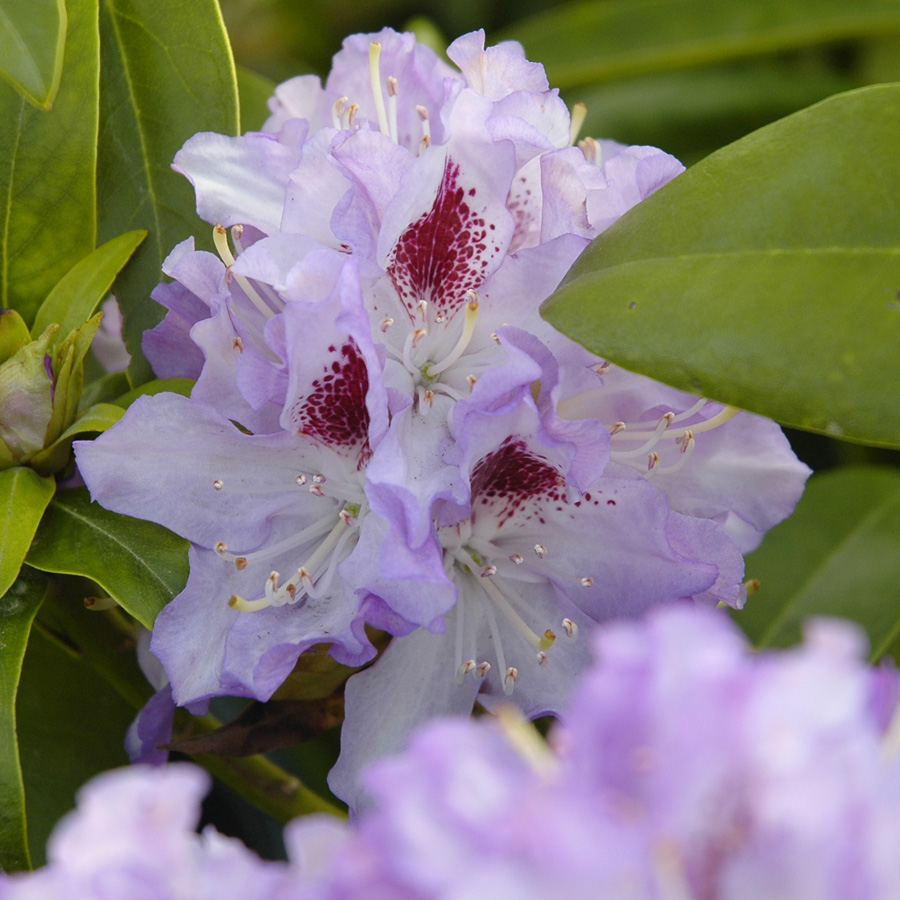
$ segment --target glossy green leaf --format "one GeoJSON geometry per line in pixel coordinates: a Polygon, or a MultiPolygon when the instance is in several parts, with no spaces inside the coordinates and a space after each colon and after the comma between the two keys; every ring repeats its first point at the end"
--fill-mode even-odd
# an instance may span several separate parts
{"type": "Polygon", "coordinates": [[[42,477],[28,467],[16,466],[0,472],[0,605],[3,596],[18,576],[22,565],[40,521],[55,492],[54,478],[42,477]]]}
{"type": "Polygon", "coordinates": [[[242,66],[237,66],[237,82],[240,101],[240,131],[259,130],[265,121],[271,114],[266,101],[274,95],[275,82],[268,78],[242,66]]]}
{"type": "Polygon", "coordinates": [[[552,86],[564,87],[720,61],[850,38],[900,32],[900,4],[895,0],[815,0],[732,0],[726,3],[715,0],[594,0],[557,7],[520,22],[501,36],[522,41],[530,58],[544,62],[552,86]]]}
{"type": "Polygon", "coordinates": [[[31,335],[27,326],[22,318],[15,310],[7,309],[0,309],[0,366],[12,357],[27,344],[31,341],[31,335]]]}
{"type": "Polygon", "coordinates": [[[20,755],[25,786],[29,844],[34,865],[44,863],[44,848],[50,832],[60,817],[75,807],[75,793],[87,780],[103,771],[128,764],[123,745],[124,737],[136,711],[78,653],[64,651],[57,642],[48,640],[36,626],[25,656],[17,704],[20,755]]]}
{"type": "Polygon", "coordinates": [[[53,466],[53,472],[66,463],[59,461],[68,457],[71,443],[76,437],[87,434],[102,433],[119,421],[124,413],[122,406],[106,403],[98,403],[84,411],[53,443],[31,459],[31,465],[42,472],[46,466],[53,466]]]}
{"type": "Polygon", "coordinates": [[[66,28],[66,13],[64,0],[0,0],[0,76],[8,81],[33,104],[43,109],[49,109],[54,99],[61,76],[66,28]]]}
{"type": "Polygon", "coordinates": [[[184,587],[188,575],[187,542],[157,524],[112,513],[90,500],[86,489],[73,489],[58,493],[49,506],[27,557],[28,564],[43,571],[79,575],[91,578],[142,624],[151,629],[157,613],[184,587]]]}
{"type": "Polygon", "coordinates": [[[900,344],[900,156],[895,149],[900,126],[900,85],[882,85],[841,94],[762,129],[706,158],[627,213],[587,249],[541,310],[555,326],[610,361],[685,389],[764,414],[790,425],[872,444],[900,447],[900,419],[896,414],[900,380],[895,351],[900,344]],[[847,153],[847,135],[853,135],[853,154],[847,153]]]}
{"type": "Polygon", "coordinates": [[[238,132],[238,109],[235,71],[217,0],[155,0],[101,0],[102,67],[101,126],[98,173],[99,233],[104,240],[136,227],[148,230],[149,236],[116,282],[115,292],[125,317],[125,339],[132,357],[132,383],[138,384],[153,376],[141,349],[141,333],[161,320],[163,308],[147,300],[152,289],[161,278],[161,264],[173,247],[188,236],[211,234],[211,228],[195,215],[195,200],[189,181],[169,168],[175,154],[189,137],[199,131],[238,132]]]}
{"type": "Polygon", "coordinates": [[[138,230],[126,233],[114,238],[92,252],[77,263],[54,287],[38,311],[31,332],[37,338],[50,323],[60,323],[59,336],[64,337],[91,317],[107,294],[116,276],[146,236],[146,232],[138,230]]]}
{"type": "Polygon", "coordinates": [[[810,615],[840,616],[859,621],[870,637],[873,661],[890,652],[898,657],[900,643],[900,470],[872,467],[849,467],[814,475],[793,516],[772,530],[759,549],[745,560],[747,576],[760,580],[760,590],[748,599],[745,609],[734,616],[757,646],[787,646],[799,641],[802,621],[810,615]]]}
{"type": "Polygon", "coordinates": [[[17,735],[16,702],[22,665],[33,619],[46,593],[48,581],[44,575],[26,569],[0,601],[0,646],[4,650],[0,655],[0,872],[31,868],[27,842],[24,787],[20,765],[17,735]]]}
{"type": "Polygon", "coordinates": [[[58,94],[49,113],[30,106],[12,87],[0,84],[0,227],[0,307],[16,308],[29,323],[45,296],[76,262],[94,249],[96,233],[96,148],[97,144],[99,55],[97,20],[97,0],[67,0],[68,23],[64,66],[58,94]]]}

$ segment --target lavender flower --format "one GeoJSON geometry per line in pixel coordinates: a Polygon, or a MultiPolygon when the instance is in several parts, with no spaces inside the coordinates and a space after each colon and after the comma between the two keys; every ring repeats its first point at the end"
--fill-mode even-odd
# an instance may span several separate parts
{"type": "Polygon", "coordinates": [[[421,729],[403,755],[375,764],[365,777],[376,806],[361,816],[357,830],[335,841],[333,825],[313,820],[297,821],[286,832],[293,858],[309,858],[311,846],[330,843],[327,868],[307,889],[316,900],[369,896],[407,898],[511,897],[524,898],[719,898],[779,897],[804,900],[892,898],[900,887],[900,864],[895,849],[900,833],[900,764],[897,757],[896,714],[886,734],[876,707],[883,677],[859,660],[863,641],[851,626],[831,621],[810,622],[803,648],[752,656],[723,614],[680,606],[652,613],[645,621],[600,627],[595,645],[597,661],[579,682],[562,724],[552,732],[549,748],[507,710],[498,720],[449,720],[421,729]]]}
{"type": "Polygon", "coordinates": [[[198,835],[194,830],[199,820],[199,802],[209,785],[209,777],[197,767],[180,764],[162,768],[140,767],[117,770],[98,776],[78,793],[78,808],[58,823],[47,846],[48,866],[33,873],[0,877],[0,898],[8,900],[108,900],[230,900],[275,900],[288,883],[286,866],[261,861],[240,842],[208,828],[198,835]]]}
{"type": "Polygon", "coordinates": [[[825,619],[808,623],[803,647],[752,654],[724,613],[681,604],[651,612],[644,620],[600,626],[593,642],[596,658],[579,680],[564,715],[545,742],[510,705],[476,721],[457,718],[433,722],[415,733],[405,752],[374,764],[364,777],[375,802],[350,825],[322,815],[294,821],[284,833],[291,863],[262,863],[240,845],[209,830],[193,833],[206,774],[182,764],[161,768],[139,767],[101,775],[79,793],[79,808],[57,827],[48,846],[49,866],[32,874],[0,877],[0,900],[42,900],[50,897],[197,900],[237,897],[266,900],[353,900],[364,897],[441,900],[480,896],[542,900],[619,897],[653,900],[784,898],[791,900],[892,900],[900,887],[900,773],[896,673],[871,669],[861,661],[864,641],[854,626],[825,619]]]}
{"type": "MultiPolygon", "coordinates": [[[[614,369],[541,321],[537,310],[590,240],[682,168],[662,151],[585,139],[575,146],[583,111],[570,112],[516,43],[485,49],[483,32],[463,36],[447,50],[457,72],[410,36],[387,31],[348,38],[324,87],[308,76],[280,86],[263,132],[236,137],[196,134],[176,156],[175,166],[195,184],[199,212],[213,223],[219,259],[180,244],[165,263],[174,280],[153,294],[170,312],[144,345],[159,374],[198,377],[192,397],[146,399],[98,441],[78,447],[80,466],[95,499],[118,511],[159,521],[193,541],[189,586],[158,618],[151,648],[165,665],[175,702],[187,705],[224,692],[268,699],[307,646],[327,641],[341,662],[362,663],[374,655],[363,625],[387,630],[394,640],[374,666],[349,680],[341,760],[331,779],[335,791],[355,805],[359,770],[369,759],[395,751],[420,720],[511,695],[530,717],[560,710],[589,653],[576,636],[597,623],[684,598],[739,607],[744,600],[742,551],[792,509],[807,474],[775,425],[614,369]]],[[[165,718],[156,711],[137,732],[155,735],[165,718]]]]}

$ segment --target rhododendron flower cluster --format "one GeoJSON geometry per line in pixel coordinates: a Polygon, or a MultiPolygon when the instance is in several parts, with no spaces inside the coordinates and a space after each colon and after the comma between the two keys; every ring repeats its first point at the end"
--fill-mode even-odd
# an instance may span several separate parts
{"type": "Polygon", "coordinates": [[[105,774],[81,791],[79,809],[59,825],[50,842],[48,868],[0,881],[0,900],[55,898],[258,898],[268,900],[350,900],[367,897],[440,900],[477,896],[569,900],[583,898],[789,898],[793,900],[889,900],[900,885],[900,772],[897,705],[900,689],[894,670],[869,668],[860,659],[864,641],[853,627],[832,620],[811,620],[801,648],[750,654],[724,613],[678,604],[651,612],[645,620],[602,625],[593,643],[596,660],[581,677],[547,743],[509,706],[496,717],[436,720],[416,732],[404,753],[375,763],[363,776],[375,802],[351,824],[324,815],[295,820],[284,832],[290,863],[262,863],[238,843],[209,830],[193,832],[203,773],[185,766],[138,767],[105,774]]]}
{"type": "MultiPolygon", "coordinates": [[[[366,761],[398,749],[416,722],[512,699],[529,718],[559,711],[590,653],[580,635],[605,620],[686,598],[738,607],[744,602],[742,555],[795,505],[808,473],[773,422],[679,392],[615,368],[544,324],[537,311],[585,246],[623,213],[682,170],[677,161],[659,150],[578,137],[583,110],[571,115],[538,66],[511,42],[485,49],[483,33],[466,34],[447,49],[453,68],[409,34],[385,32],[348,37],[324,86],[310,75],[280,85],[263,131],[237,137],[198,133],[179,152],[173,165],[195,185],[199,213],[213,225],[217,255],[196,250],[190,240],[173,249],[154,297],[169,313],[144,341],[157,375],[196,378],[190,399],[167,394],[139,399],[109,433],[78,447],[78,464],[94,498],[112,510],[162,523],[191,541],[191,575],[185,590],[158,616],[150,649],[165,666],[173,702],[196,709],[217,695],[271,698],[308,647],[327,643],[338,662],[361,666],[377,657],[366,625],[393,636],[383,655],[348,681],[341,758],[331,777],[334,791],[354,805],[360,802],[357,774],[366,761]]],[[[157,701],[138,728],[148,754],[164,739],[169,715],[157,701]]]]}

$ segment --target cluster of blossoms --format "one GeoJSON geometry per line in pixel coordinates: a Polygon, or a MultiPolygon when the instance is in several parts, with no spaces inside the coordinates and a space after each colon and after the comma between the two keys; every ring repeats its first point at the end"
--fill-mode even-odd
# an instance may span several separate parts
{"type": "Polygon", "coordinates": [[[590,654],[579,634],[603,621],[682,599],[740,607],[744,598],[742,554],[793,509],[807,475],[775,424],[620,371],[553,330],[537,312],[585,246],[631,207],[681,171],[678,161],[655,149],[577,138],[579,123],[517,44],[485,48],[482,32],[461,37],[447,49],[456,70],[410,36],[389,31],[347,38],[324,87],[311,75],[279,86],[264,131],[236,137],[199,133],[177,154],[174,166],[194,183],[200,214],[215,226],[216,256],[183,242],[168,257],[163,271],[172,278],[153,293],[169,314],[144,340],[157,375],[196,378],[191,398],[165,394],[139,399],[117,427],[77,449],[78,464],[95,500],[116,511],[158,522],[192,541],[189,584],[157,618],[150,649],[165,667],[160,692],[137,725],[136,756],[150,759],[167,736],[173,702],[197,710],[215,695],[271,698],[307,648],[326,643],[337,662],[356,666],[377,657],[366,626],[393,636],[384,653],[347,683],[342,752],[330,783],[351,806],[360,803],[357,773],[367,761],[396,751],[421,719],[514,701],[528,718],[559,711],[590,654]]]}
{"type": "Polygon", "coordinates": [[[41,900],[48,897],[189,898],[292,900],[352,900],[363,897],[441,900],[476,897],[574,900],[601,897],[655,900],[788,898],[792,900],[890,900],[900,887],[900,719],[897,714],[900,685],[893,670],[874,670],[860,661],[861,635],[845,623],[813,620],[800,649],[749,654],[725,614],[679,604],[650,614],[643,622],[622,622],[600,627],[594,646],[597,661],[576,684],[565,725],[556,725],[547,744],[510,711],[478,720],[446,719],[417,731],[404,754],[375,763],[365,776],[375,802],[352,827],[327,816],[296,820],[285,833],[290,863],[261,863],[241,845],[210,830],[193,834],[204,773],[180,765],[107,773],[83,791],[79,810],[59,826],[49,845],[50,866],[32,875],[0,881],[0,900],[41,900]]]}

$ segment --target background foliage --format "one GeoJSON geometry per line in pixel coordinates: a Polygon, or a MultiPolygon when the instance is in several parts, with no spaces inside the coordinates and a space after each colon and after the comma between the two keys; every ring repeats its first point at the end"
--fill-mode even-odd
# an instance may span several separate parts
{"type": "MultiPolygon", "coordinates": [[[[156,384],[140,349],[140,334],[163,314],[148,298],[168,250],[188,236],[209,247],[209,228],[194,215],[192,188],[168,166],[186,138],[203,129],[233,134],[261,126],[273,81],[311,70],[324,74],[345,33],[407,26],[438,48],[465,31],[484,26],[489,41],[519,39],[568,101],[587,104],[586,134],[661,146],[691,166],[686,174],[626,216],[588,252],[546,310],[555,323],[616,362],[819,433],[789,431],[795,449],[816,471],[795,517],[774,530],[746,565],[761,587],[736,619],[759,646],[794,642],[805,616],[824,612],[855,618],[869,632],[873,659],[900,653],[900,409],[896,352],[900,331],[900,86],[865,87],[900,80],[900,0],[592,0],[588,2],[367,0],[195,0],[0,0],[0,304],[15,311],[0,313],[0,402],[45,326],[61,325],[46,341],[65,350],[70,384],[34,458],[0,457],[0,863],[16,869],[40,861],[47,833],[86,777],[123,761],[122,730],[152,692],[134,661],[135,622],[147,626],[186,578],[186,545],[155,526],[109,514],[66,485],[70,441],[109,428],[138,393],[185,386],[156,384]],[[105,375],[79,355],[91,317],[114,280],[133,362],[126,374],[105,375]]],[[[279,853],[277,823],[320,802],[296,778],[321,792],[337,743],[333,729],[299,748],[242,760],[202,757],[223,783],[209,804],[217,825],[271,856],[279,853]]],[[[228,719],[242,708],[225,703],[214,712],[228,719]]],[[[218,724],[208,717],[191,726],[205,734],[218,724]]]]}

